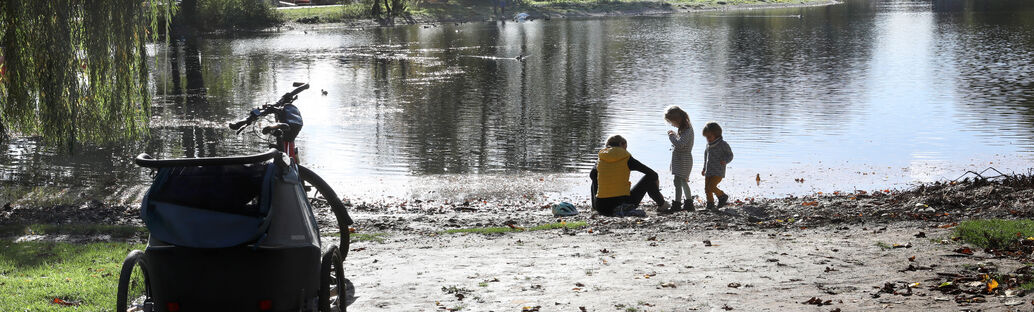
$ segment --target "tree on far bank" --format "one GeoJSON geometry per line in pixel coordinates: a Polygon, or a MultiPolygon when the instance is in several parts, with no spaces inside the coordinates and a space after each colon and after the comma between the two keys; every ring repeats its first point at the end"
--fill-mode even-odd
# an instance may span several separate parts
{"type": "Polygon", "coordinates": [[[373,0],[371,7],[371,16],[375,19],[384,22],[389,21],[395,17],[402,16],[407,12],[408,6],[405,0],[373,0]]]}

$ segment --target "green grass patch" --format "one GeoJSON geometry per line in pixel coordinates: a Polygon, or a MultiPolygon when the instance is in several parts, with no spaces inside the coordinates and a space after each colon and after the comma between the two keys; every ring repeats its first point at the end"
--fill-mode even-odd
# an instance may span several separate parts
{"type": "Polygon", "coordinates": [[[114,238],[134,238],[132,237],[146,238],[149,232],[145,227],[120,225],[92,224],[73,224],[65,225],[43,224],[32,224],[30,225],[0,225],[0,237],[10,236],[31,235],[110,235],[114,238]]]}
{"type": "MultiPolygon", "coordinates": [[[[384,243],[386,239],[389,235],[388,233],[350,233],[349,237],[351,242],[371,242],[384,243]]],[[[331,236],[338,237],[340,232],[334,231],[336,232],[330,232],[320,233],[321,236],[331,236]]]]}
{"type": "Polygon", "coordinates": [[[484,234],[496,234],[526,231],[536,231],[567,228],[565,229],[576,229],[588,226],[587,222],[581,221],[566,223],[567,222],[554,223],[550,223],[527,228],[514,227],[516,228],[508,227],[496,227],[476,228],[454,229],[447,230],[440,232],[444,234],[471,233],[484,234]]]}
{"type": "Polygon", "coordinates": [[[114,243],[100,243],[78,244],[47,242],[30,242],[16,243],[9,241],[0,241],[0,292],[3,298],[0,302],[0,311],[111,311],[115,304],[116,291],[121,263],[130,250],[144,248],[144,244],[114,243]],[[53,303],[55,299],[76,304],[76,307],[59,305],[53,303]]]}
{"type": "Polygon", "coordinates": [[[987,220],[974,220],[964,221],[955,227],[954,234],[965,242],[982,248],[1003,249],[1007,248],[1014,243],[1017,239],[1021,239],[1034,236],[1034,221],[1030,220],[1012,220],[991,219],[987,220]]]}
{"type": "Polygon", "coordinates": [[[284,20],[290,21],[309,20],[320,23],[341,22],[352,19],[370,18],[370,7],[362,3],[352,3],[347,5],[335,6],[316,6],[299,8],[279,9],[276,11],[282,16],[284,20]]]}
{"type": "Polygon", "coordinates": [[[1019,287],[1024,290],[1027,291],[1029,291],[1034,290],[1034,281],[1029,281],[1022,283],[1019,287]]]}
{"type": "Polygon", "coordinates": [[[352,233],[349,235],[351,242],[371,242],[384,243],[384,242],[388,235],[387,233],[369,233],[371,234],[363,233],[352,233]]]}

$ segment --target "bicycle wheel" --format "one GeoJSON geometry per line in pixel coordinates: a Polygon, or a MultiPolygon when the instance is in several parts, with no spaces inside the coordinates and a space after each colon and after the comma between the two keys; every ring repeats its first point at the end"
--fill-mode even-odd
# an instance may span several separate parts
{"type": "Polygon", "coordinates": [[[144,252],[139,250],[133,250],[128,254],[123,263],[121,270],[117,290],[116,312],[124,312],[137,303],[146,307],[150,305],[151,295],[150,283],[146,263],[143,259],[144,252]]]}
{"type": "Polygon", "coordinates": [[[350,244],[349,225],[354,224],[345,206],[337,196],[335,191],[319,176],[309,169],[299,165],[299,176],[304,183],[310,185],[315,188],[319,194],[323,194],[335,216],[339,228],[342,260],[347,259],[348,252],[350,244]]]}
{"type": "Polygon", "coordinates": [[[325,312],[331,311],[331,289],[335,290],[333,294],[337,296],[337,310],[342,311],[346,311],[346,286],[344,282],[343,263],[338,246],[334,245],[323,255],[321,266],[321,277],[319,295],[319,310],[325,312]]]}

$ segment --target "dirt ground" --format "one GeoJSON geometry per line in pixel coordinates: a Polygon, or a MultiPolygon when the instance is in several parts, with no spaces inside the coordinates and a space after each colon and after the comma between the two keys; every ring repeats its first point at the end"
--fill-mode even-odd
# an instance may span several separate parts
{"type": "Polygon", "coordinates": [[[493,235],[471,234],[438,235],[395,235],[382,242],[356,242],[346,262],[347,275],[355,289],[348,308],[358,311],[428,311],[437,310],[502,311],[539,310],[548,311],[624,311],[708,311],[725,310],[758,311],[792,311],[953,310],[1032,310],[1030,298],[987,296],[985,303],[959,303],[954,296],[929,289],[945,280],[937,273],[958,272],[961,267],[992,263],[1003,269],[1022,266],[1018,261],[989,258],[979,252],[971,256],[953,252],[956,243],[940,243],[950,236],[950,229],[930,228],[913,223],[843,229],[657,231],[650,228],[588,231],[593,227],[567,231],[559,230],[493,235]],[[879,292],[887,283],[912,288],[909,295],[879,292]],[[903,245],[909,248],[881,248],[878,244],[903,245]],[[807,304],[816,297],[824,305],[807,304]],[[925,238],[915,237],[922,230],[925,238]]]}

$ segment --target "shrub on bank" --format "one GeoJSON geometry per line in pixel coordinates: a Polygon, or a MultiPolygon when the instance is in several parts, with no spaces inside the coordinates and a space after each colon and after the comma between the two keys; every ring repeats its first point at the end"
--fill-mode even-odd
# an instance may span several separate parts
{"type": "Polygon", "coordinates": [[[197,20],[199,28],[208,31],[226,29],[258,29],[277,26],[283,23],[283,17],[266,1],[244,0],[197,0],[197,20]]]}

